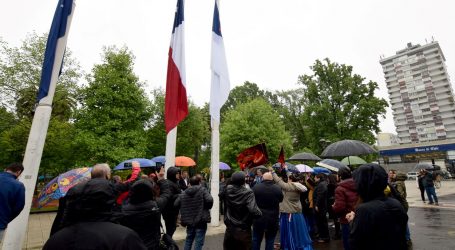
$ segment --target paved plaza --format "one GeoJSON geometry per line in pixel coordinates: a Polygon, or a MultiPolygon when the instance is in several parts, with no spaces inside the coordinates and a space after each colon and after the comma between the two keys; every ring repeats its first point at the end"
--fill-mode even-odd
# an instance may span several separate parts
{"type": "MultiPolygon", "coordinates": [[[[31,214],[29,218],[29,223],[23,249],[41,249],[45,241],[48,239],[51,226],[55,216],[55,212],[50,212],[44,213],[31,214]]],[[[420,194],[415,181],[406,181],[408,200],[410,207],[419,208],[427,208],[449,210],[445,213],[455,214],[455,200],[447,199],[440,201],[440,206],[436,207],[437,206],[428,205],[423,203],[420,198],[420,194]]],[[[455,181],[443,181],[441,189],[437,189],[437,195],[440,196],[455,197],[455,181]]],[[[226,229],[222,221],[219,226],[215,227],[209,226],[207,233],[207,237],[223,234],[226,229]]],[[[185,239],[186,235],[185,228],[179,226],[174,235],[174,239],[181,242],[185,239]]],[[[410,226],[412,232],[413,228],[413,218],[410,218],[410,226]]],[[[439,232],[443,235],[453,233],[455,236],[455,232],[439,232]]],[[[413,233],[413,239],[419,236],[413,233]]],[[[316,245],[314,249],[319,249],[316,245]]],[[[221,245],[217,245],[220,247],[221,250],[221,245]]],[[[223,237],[217,237],[221,239],[223,237]]],[[[413,249],[419,249],[418,247],[413,249]]]]}

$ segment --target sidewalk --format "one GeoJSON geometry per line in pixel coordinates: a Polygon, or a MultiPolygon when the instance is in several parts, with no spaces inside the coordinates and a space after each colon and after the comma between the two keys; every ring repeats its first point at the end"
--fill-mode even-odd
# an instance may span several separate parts
{"type": "MultiPolygon", "coordinates": [[[[23,249],[41,249],[42,247],[49,237],[50,229],[56,214],[55,212],[46,213],[31,214],[29,218],[28,230],[23,249]]],[[[434,206],[422,203],[420,196],[420,190],[418,189],[415,181],[406,181],[407,195],[407,199],[410,207],[428,207],[444,209],[455,209],[455,200],[441,199],[440,206],[434,206]]],[[[443,181],[441,188],[436,190],[438,197],[455,194],[455,181],[443,181]]],[[[220,226],[214,227],[209,225],[206,236],[225,233],[225,224],[220,220],[220,226]]],[[[177,241],[182,240],[186,238],[186,230],[183,226],[178,226],[173,238],[177,241]]]]}

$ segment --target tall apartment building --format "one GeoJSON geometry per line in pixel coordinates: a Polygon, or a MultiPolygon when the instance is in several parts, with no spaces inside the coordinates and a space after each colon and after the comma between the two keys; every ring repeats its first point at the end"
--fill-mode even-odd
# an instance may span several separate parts
{"type": "Polygon", "coordinates": [[[453,91],[450,82],[445,63],[445,58],[438,42],[434,41],[424,45],[413,45],[409,42],[406,48],[396,52],[396,55],[381,59],[380,64],[382,65],[390,99],[395,124],[400,143],[416,143],[435,140],[451,139],[455,138],[455,107],[453,91]]]}

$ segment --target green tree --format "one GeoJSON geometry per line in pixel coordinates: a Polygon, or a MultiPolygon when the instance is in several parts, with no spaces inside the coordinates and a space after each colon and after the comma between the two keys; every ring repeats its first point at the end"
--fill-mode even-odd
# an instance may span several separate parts
{"type": "MultiPolygon", "coordinates": [[[[41,72],[47,38],[46,33],[40,36],[35,33],[30,33],[22,43],[21,47],[11,47],[4,41],[0,39],[0,105],[9,109],[14,110],[18,118],[32,118],[36,101],[36,95],[38,90],[41,77],[41,72]]],[[[68,121],[76,107],[76,94],[78,90],[77,84],[82,74],[78,63],[72,56],[71,50],[67,48],[65,55],[61,74],[57,83],[56,90],[53,100],[53,108],[52,115],[68,121]]]]}
{"type": "MultiPolygon", "coordinates": [[[[177,135],[176,155],[184,155],[194,158],[199,164],[199,151],[201,147],[208,139],[210,135],[207,118],[208,110],[203,108],[199,108],[190,101],[189,102],[189,114],[178,126],[177,135]]],[[[152,114],[150,120],[150,127],[147,131],[148,143],[148,152],[150,152],[151,156],[163,155],[165,153],[166,137],[164,122],[164,91],[161,89],[155,89],[152,93],[153,98],[152,103],[152,114]]]]}
{"type": "Polygon", "coordinates": [[[352,73],[353,69],[351,66],[336,63],[332,63],[328,58],[323,61],[317,60],[311,68],[314,71],[313,75],[307,75],[299,76],[299,83],[303,85],[304,91],[303,101],[304,105],[303,121],[307,130],[306,137],[310,147],[316,152],[322,152],[321,139],[328,140],[333,142],[344,139],[357,139],[372,144],[374,143],[375,139],[374,133],[379,132],[379,117],[384,117],[388,103],[382,98],[375,97],[375,92],[378,88],[378,84],[372,81],[364,82],[365,78],[359,75],[352,73]]]}
{"type": "Polygon", "coordinates": [[[274,163],[278,157],[282,144],[287,154],[292,153],[291,137],[279,117],[279,114],[273,110],[269,103],[262,99],[261,97],[239,105],[234,109],[227,113],[224,121],[221,125],[220,132],[220,139],[221,143],[220,154],[220,160],[226,162],[232,166],[237,165],[236,160],[236,156],[242,151],[247,148],[262,142],[266,143],[270,162],[274,163]]]}
{"type": "Polygon", "coordinates": [[[221,110],[222,114],[224,114],[228,111],[234,109],[237,105],[248,102],[254,99],[258,98],[262,98],[266,100],[266,92],[260,89],[257,85],[257,84],[246,81],[243,85],[239,86],[236,87],[231,90],[228,98],[226,102],[223,106],[221,110]]]}
{"type": "Polygon", "coordinates": [[[134,55],[126,48],[109,47],[104,49],[103,62],[92,69],[92,74],[87,77],[88,85],[81,90],[81,108],[77,113],[75,126],[77,130],[76,141],[78,145],[78,150],[86,156],[84,163],[108,162],[113,165],[129,158],[146,157],[146,142],[145,129],[150,116],[150,104],[144,93],[138,78],[133,72],[133,65],[134,55]]]}

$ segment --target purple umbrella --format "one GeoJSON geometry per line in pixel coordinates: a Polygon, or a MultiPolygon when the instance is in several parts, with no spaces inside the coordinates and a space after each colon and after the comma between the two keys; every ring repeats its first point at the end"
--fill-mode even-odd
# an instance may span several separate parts
{"type": "Polygon", "coordinates": [[[219,169],[222,170],[231,170],[230,166],[227,164],[223,162],[219,162],[219,169]]]}

